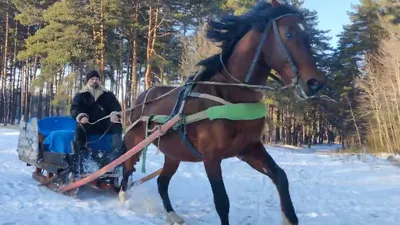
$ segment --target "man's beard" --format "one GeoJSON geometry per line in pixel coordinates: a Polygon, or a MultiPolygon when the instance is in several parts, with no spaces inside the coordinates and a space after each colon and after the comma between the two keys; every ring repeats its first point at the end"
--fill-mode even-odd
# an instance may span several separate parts
{"type": "Polygon", "coordinates": [[[93,89],[97,89],[99,86],[99,84],[95,83],[94,83],[90,85],[93,89]]]}

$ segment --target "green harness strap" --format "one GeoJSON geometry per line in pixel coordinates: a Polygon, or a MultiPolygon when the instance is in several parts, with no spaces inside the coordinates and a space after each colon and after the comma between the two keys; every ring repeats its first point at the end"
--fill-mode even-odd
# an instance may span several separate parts
{"type": "MultiPolygon", "coordinates": [[[[213,120],[218,119],[237,120],[235,121],[244,120],[252,120],[259,119],[263,117],[267,114],[267,109],[264,103],[237,103],[239,104],[234,104],[215,106],[209,108],[205,110],[191,115],[185,116],[187,124],[207,119],[213,120]]],[[[142,119],[144,121],[151,121],[162,124],[167,123],[169,116],[165,115],[153,115],[151,116],[143,116],[142,119]]],[[[173,126],[175,128],[179,127],[181,124],[180,122],[173,126]]]]}
{"type": "MultiPolygon", "coordinates": [[[[200,112],[193,114],[185,116],[186,124],[188,124],[206,119],[214,120],[219,119],[224,119],[237,121],[244,120],[254,120],[259,119],[265,117],[267,113],[267,109],[265,104],[261,102],[256,103],[244,103],[230,104],[215,106],[209,108],[200,112]]],[[[168,115],[153,115],[149,116],[143,116],[141,120],[146,122],[146,131],[145,136],[148,137],[148,127],[150,121],[158,123],[163,124],[167,122],[169,117],[168,115]]],[[[143,149],[142,156],[142,172],[145,173],[145,164],[146,156],[148,145],[143,149]]],[[[182,120],[173,126],[173,129],[177,129],[182,123],[182,120]]]]}
{"type": "Polygon", "coordinates": [[[206,110],[209,120],[222,119],[233,120],[237,121],[242,120],[254,120],[262,118],[267,114],[267,109],[264,103],[240,103],[236,104],[232,104],[216,106],[209,108],[206,110]]]}

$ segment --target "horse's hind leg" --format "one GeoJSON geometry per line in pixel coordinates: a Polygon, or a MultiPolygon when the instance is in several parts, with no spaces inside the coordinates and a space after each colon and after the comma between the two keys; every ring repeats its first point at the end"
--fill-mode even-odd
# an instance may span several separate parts
{"type": "Polygon", "coordinates": [[[172,177],[176,172],[179,166],[180,162],[169,158],[167,156],[163,157],[165,158],[163,168],[161,173],[157,179],[158,189],[158,191],[162,200],[165,211],[166,211],[167,221],[170,224],[176,224],[174,223],[182,224],[184,223],[184,219],[177,215],[172,206],[169,196],[168,192],[168,188],[170,181],[172,177]]]}
{"type": "Polygon", "coordinates": [[[289,185],[288,180],[286,174],[283,169],[280,168],[273,159],[268,153],[265,149],[261,142],[260,142],[245,149],[243,153],[239,155],[240,159],[248,163],[251,167],[255,169],[261,173],[266,175],[270,177],[273,182],[276,185],[280,198],[282,214],[282,224],[287,225],[298,225],[298,220],[292,202],[289,191],[289,185]]]}

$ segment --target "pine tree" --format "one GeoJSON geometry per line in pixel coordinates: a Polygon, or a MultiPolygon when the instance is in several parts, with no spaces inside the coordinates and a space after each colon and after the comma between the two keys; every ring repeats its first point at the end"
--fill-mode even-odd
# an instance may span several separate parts
{"type": "Polygon", "coordinates": [[[384,13],[384,14],[387,20],[394,24],[400,24],[400,2],[397,0],[384,0],[380,2],[381,7],[382,6],[384,13]]]}
{"type": "Polygon", "coordinates": [[[225,4],[223,5],[223,9],[228,10],[233,10],[233,14],[236,15],[240,15],[246,12],[253,6],[257,3],[257,0],[227,0],[225,4]]]}
{"type": "Polygon", "coordinates": [[[339,42],[332,59],[331,70],[330,94],[336,99],[340,99],[340,103],[329,109],[333,113],[329,120],[338,124],[341,128],[343,133],[355,134],[356,130],[355,128],[357,124],[353,123],[365,124],[366,122],[361,120],[357,121],[353,120],[350,110],[350,106],[357,114],[358,102],[356,100],[360,92],[354,80],[367,75],[363,71],[365,63],[365,55],[369,53],[374,54],[377,50],[379,39],[386,36],[386,31],[381,27],[380,18],[395,18],[397,15],[390,16],[393,11],[393,5],[389,1],[361,0],[359,4],[354,7],[354,11],[349,13],[351,21],[349,25],[344,26],[344,30],[339,36],[339,42]],[[383,6],[392,6],[385,9],[383,6]]]}

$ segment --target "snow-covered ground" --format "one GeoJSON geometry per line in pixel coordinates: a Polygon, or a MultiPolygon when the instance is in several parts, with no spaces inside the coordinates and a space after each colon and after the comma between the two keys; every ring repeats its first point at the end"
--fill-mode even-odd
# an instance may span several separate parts
{"type": "MultiPolygon", "coordinates": [[[[267,147],[270,153],[287,174],[289,179],[291,195],[301,224],[312,225],[400,225],[400,168],[393,166],[385,160],[369,156],[364,164],[357,156],[324,154],[327,150],[338,148],[332,144],[310,149],[267,147]]],[[[88,189],[82,190],[77,199],[55,193],[43,187],[37,186],[37,182],[31,178],[32,167],[28,167],[18,159],[16,149],[18,134],[17,130],[0,128],[0,225],[76,225],[145,224],[152,225],[165,224],[162,206],[157,190],[155,179],[134,188],[129,193],[131,198],[125,206],[121,206],[116,195],[88,189]]],[[[223,162],[224,179],[231,205],[230,220],[232,225],[281,224],[279,200],[276,189],[269,179],[261,175],[242,162],[236,159],[230,159],[223,162]]],[[[170,186],[170,197],[177,213],[184,217],[187,225],[218,225],[219,220],[213,204],[212,193],[202,164],[182,163],[170,186]]],[[[151,172],[159,168],[162,162],[162,154],[156,155],[155,148],[149,148],[146,171],[151,172]]],[[[138,178],[144,175],[139,172],[134,177],[138,178]]]]}

